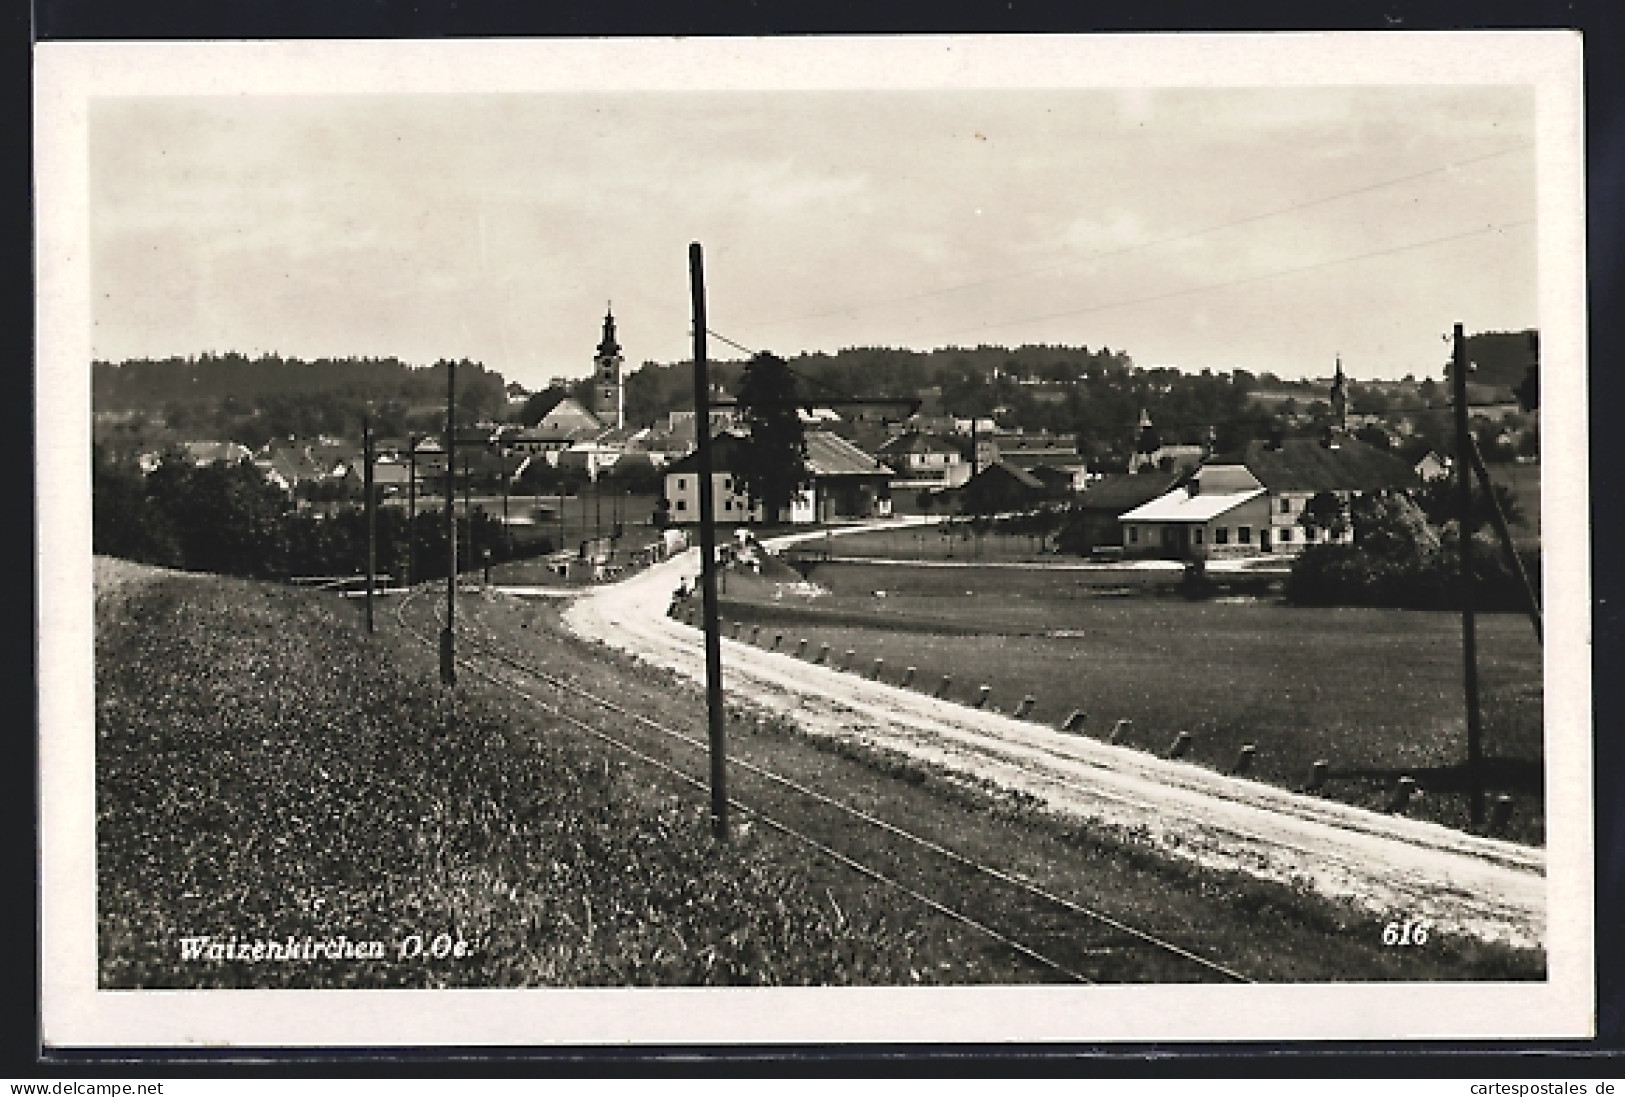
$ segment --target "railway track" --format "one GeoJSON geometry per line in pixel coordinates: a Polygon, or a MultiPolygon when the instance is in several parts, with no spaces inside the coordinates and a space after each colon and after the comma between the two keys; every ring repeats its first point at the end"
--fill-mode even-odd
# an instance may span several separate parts
{"type": "MultiPolygon", "coordinates": [[[[1140,928],[804,783],[751,759],[746,742],[734,742],[729,756],[730,803],[739,820],[774,830],[820,856],[984,938],[990,948],[1010,956],[1032,981],[1078,983],[1173,982],[1252,982],[1245,974],[1152,932],[1140,928]]],[[[662,780],[707,798],[707,740],[644,715],[535,664],[464,633],[458,635],[458,665],[627,756],[662,780]]],[[[434,650],[444,620],[440,604],[420,590],[408,595],[396,608],[396,618],[405,633],[434,650]]]]}

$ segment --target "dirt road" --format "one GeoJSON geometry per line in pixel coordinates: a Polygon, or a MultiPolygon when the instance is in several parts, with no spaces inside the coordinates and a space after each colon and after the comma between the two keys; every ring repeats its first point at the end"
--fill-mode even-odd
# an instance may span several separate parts
{"type": "MultiPolygon", "coordinates": [[[[1425,919],[1435,926],[1520,946],[1544,945],[1546,924],[1545,851],[1470,835],[1438,825],[1376,813],[1218,773],[929,696],[723,638],[724,683],[730,696],[793,719],[809,732],[872,743],[1037,796],[1058,813],[1139,830],[1167,854],[1279,881],[1294,882],[1351,900],[1394,920],[1425,919]]],[[[693,550],[619,584],[594,589],[577,600],[564,615],[572,630],[703,682],[703,645],[700,631],[665,616],[673,591],[699,571],[699,555],[693,550]]]]}

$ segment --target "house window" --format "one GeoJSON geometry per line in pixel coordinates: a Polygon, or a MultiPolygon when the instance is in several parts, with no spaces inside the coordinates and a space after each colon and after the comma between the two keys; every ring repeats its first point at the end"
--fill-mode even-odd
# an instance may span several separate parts
{"type": "Polygon", "coordinates": [[[1290,498],[1282,498],[1280,501],[1280,511],[1284,514],[1291,514],[1291,502],[1290,498]]]}
{"type": "Polygon", "coordinates": [[[1314,542],[1317,538],[1316,529],[1313,527],[1306,527],[1305,532],[1305,540],[1308,542],[1314,542]]]}
{"type": "Polygon", "coordinates": [[[1223,545],[1228,544],[1229,536],[1229,527],[1216,527],[1214,531],[1214,543],[1218,545],[1223,545]]]}
{"type": "Polygon", "coordinates": [[[725,511],[731,512],[733,509],[733,503],[731,499],[725,501],[724,507],[725,511]]]}
{"type": "Polygon", "coordinates": [[[1194,543],[1199,545],[1203,543],[1203,539],[1204,531],[1202,527],[1194,527],[1193,533],[1194,539],[1194,543]]]}
{"type": "Polygon", "coordinates": [[[1252,544],[1252,530],[1250,526],[1238,526],[1237,540],[1239,544],[1252,544]]]}
{"type": "Polygon", "coordinates": [[[686,478],[678,475],[675,482],[677,491],[684,491],[687,489],[686,478]]]}
{"type": "Polygon", "coordinates": [[[1137,544],[1139,540],[1139,531],[1137,526],[1132,526],[1128,526],[1129,540],[1131,544],[1137,544]]]}
{"type": "Polygon", "coordinates": [[[1171,526],[1165,526],[1162,530],[1162,541],[1165,546],[1172,546],[1175,542],[1175,529],[1171,526]]]}
{"type": "Polygon", "coordinates": [[[1282,543],[1287,543],[1293,540],[1291,527],[1283,527],[1278,532],[1278,541],[1282,543]]]}
{"type": "Polygon", "coordinates": [[[723,477],[721,486],[724,491],[731,491],[733,487],[733,482],[731,476],[729,477],[723,477]]]}
{"type": "Polygon", "coordinates": [[[676,510],[681,511],[686,510],[686,500],[682,499],[678,499],[675,504],[676,510]]]}

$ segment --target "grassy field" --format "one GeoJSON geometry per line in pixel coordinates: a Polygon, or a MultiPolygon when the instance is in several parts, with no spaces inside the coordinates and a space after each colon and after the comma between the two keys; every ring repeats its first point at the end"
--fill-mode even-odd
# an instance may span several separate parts
{"type": "MultiPolygon", "coordinates": [[[[1135,831],[1054,815],[1032,801],[882,748],[807,734],[781,719],[763,719],[747,707],[733,708],[727,726],[730,791],[756,810],[773,813],[868,864],[888,865],[897,857],[886,834],[810,811],[776,784],[752,780],[747,762],[833,795],[906,830],[1228,964],[1261,981],[1541,978],[1542,955],[1441,936],[1437,949],[1407,953],[1380,946],[1383,916],[1292,886],[1205,868],[1158,854],[1135,831]]],[[[707,718],[703,690],[687,680],[561,631],[558,602],[500,598],[473,600],[463,618],[471,635],[669,726],[703,734],[707,718]]],[[[977,952],[961,927],[932,928],[933,914],[894,894],[892,909],[922,931],[922,944],[936,945],[940,933],[958,940],[960,952],[938,962],[937,975],[946,982],[1031,981],[1033,974],[1011,969],[995,950],[977,952]]],[[[639,749],[703,777],[707,758],[641,725],[621,723],[613,729],[639,749]]],[[[964,901],[966,881],[930,858],[898,871],[911,885],[956,904],[964,901]]],[[[802,862],[814,885],[840,896],[855,883],[848,867],[809,855],[802,862]]],[[[1168,965],[1155,963],[1107,977],[1157,981],[1168,965]]],[[[579,714],[592,721],[605,715],[588,705],[579,714]]],[[[1192,972],[1182,968],[1168,977],[1188,980],[1192,972]]],[[[1039,934],[1054,932],[1051,923],[1038,923],[1039,934]]]]}
{"type": "MultiPolygon", "coordinates": [[[[834,556],[931,561],[968,561],[1009,562],[1054,561],[1056,556],[1041,552],[1044,539],[1034,536],[997,533],[975,534],[964,525],[935,524],[931,526],[872,531],[833,537],[827,547],[834,556]]],[[[804,551],[815,554],[825,551],[826,542],[815,540],[804,546],[804,551]]]]}
{"type": "MultiPolygon", "coordinates": [[[[1162,753],[1182,730],[1194,735],[1187,757],[1199,764],[1227,770],[1245,743],[1257,746],[1250,776],[1286,787],[1301,787],[1316,759],[1331,763],[1326,795],[1366,807],[1382,807],[1398,776],[1412,775],[1424,791],[1410,812],[1457,827],[1468,828],[1459,617],[1446,613],[1366,609],[1304,609],[1257,599],[1190,601],[1094,574],[1012,569],[924,569],[837,563],[815,565],[809,578],[826,592],[809,597],[779,579],[730,578],[723,617],[784,634],[786,650],[806,637],[810,654],[827,642],[834,660],[853,650],[853,666],[866,672],[881,657],[891,681],[912,664],[917,688],[931,689],[951,674],[953,698],[972,700],[981,684],[992,686],[991,705],[1008,712],[1028,693],[1037,699],[1031,718],[1056,724],[1076,708],[1087,712],[1086,734],[1105,737],[1120,718],[1133,721],[1124,743],[1162,753]]],[[[1479,618],[1479,670],[1489,793],[1512,795],[1516,806],[1508,837],[1534,844],[1544,840],[1541,653],[1523,616],[1496,613],[1479,618]]]]}
{"type": "Polygon", "coordinates": [[[183,576],[159,580],[102,602],[97,637],[97,840],[100,985],[109,988],[933,982],[943,958],[923,944],[920,930],[891,918],[866,894],[844,896],[838,909],[779,848],[761,844],[713,845],[699,804],[627,780],[623,764],[508,702],[438,687],[431,655],[384,633],[367,640],[354,605],[313,593],[235,580],[183,576]],[[186,941],[205,937],[215,946],[316,941],[340,954],[293,961],[238,955],[185,957],[186,941]],[[346,959],[340,937],[368,953],[346,959]]]}
{"type": "MultiPolygon", "coordinates": [[[[389,613],[369,639],[356,602],[267,584],[183,575],[104,588],[97,565],[97,852],[100,985],[104,988],[1016,983],[1041,977],[1006,949],[760,826],[722,848],[710,841],[700,794],[468,674],[453,691],[439,687],[433,652],[397,630],[389,613]],[[297,962],[252,955],[253,944],[292,941],[307,954],[297,962]]],[[[822,788],[850,796],[874,812],[1271,980],[1541,978],[1541,955],[1439,937],[1425,951],[1383,948],[1380,918],[1298,892],[1167,861],[1102,827],[1062,827],[1025,807],[884,757],[840,752],[774,724],[735,720],[730,750],[822,788]]],[[[642,712],[690,728],[704,725],[699,691],[557,631],[557,607],[524,600],[468,598],[460,632],[499,643],[642,712]]],[[[862,858],[877,835],[841,824],[815,833],[862,858]]],[[[703,775],[705,759],[650,740],[639,747],[703,775]]],[[[939,865],[922,863],[910,882],[931,891],[939,865]]]]}

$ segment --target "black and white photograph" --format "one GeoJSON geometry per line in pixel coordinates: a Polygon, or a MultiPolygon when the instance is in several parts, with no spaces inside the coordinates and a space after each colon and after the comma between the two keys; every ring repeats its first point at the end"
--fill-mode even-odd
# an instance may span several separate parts
{"type": "Polygon", "coordinates": [[[1592,1034],[1592,812],[1580,47],[1572,34],[1481,34],[395,42],[46,43],[38,49],[39,473],[43,1036],[60,1047],[1539,1038],[1592,1034]]]}

